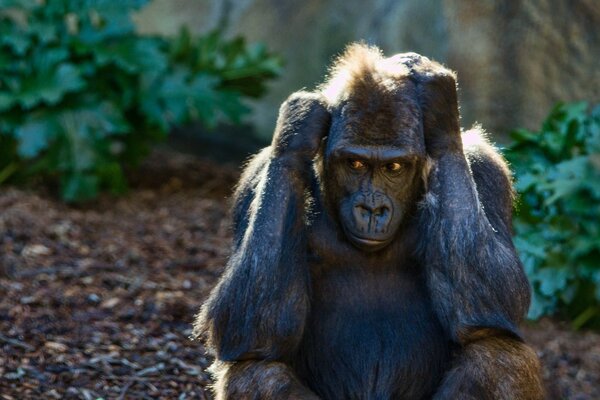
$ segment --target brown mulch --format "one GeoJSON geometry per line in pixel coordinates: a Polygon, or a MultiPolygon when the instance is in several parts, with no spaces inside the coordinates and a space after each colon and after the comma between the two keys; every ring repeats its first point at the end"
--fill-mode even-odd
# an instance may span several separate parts
{"type": "MultiPolygon", "coordinates": [[[[105,197],[84,207],[70,207],[43,193],[3,187],[0,192],[0,399],[211,399],[206,387],[211,382],[205,370],[210,361],[201,343],[190,340],[193,317],[221,271],[227,257],[230,240],[226,199],[238,174],[238,169],[175,153],[161,152],[153,155],[132,177],[133,189],[122,198],[105,197]]],[[[526,336],[541,356],[550,399],[600,399],[600,334],[572,332],[555,322],[544,321],[525,328],[526,336]]]]}

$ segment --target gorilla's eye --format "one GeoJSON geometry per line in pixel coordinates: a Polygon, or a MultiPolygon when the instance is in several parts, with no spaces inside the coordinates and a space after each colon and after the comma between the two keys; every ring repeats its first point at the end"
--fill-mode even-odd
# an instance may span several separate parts
{"type": "Polygon", "coordinates": [[[365,168],[366,167],[365,163],[359,160],[355,159],[350,159],[349,162],[350,169],[351,168],[355,170],[360,170],[365,168]]]}
{"type": "Polygon", "coordinates": [[[401,170],[402,169],[402,165],[400,163],[396,162],[392,162],[385,165],[385,169],[389,172],[397,172],[401,170]]]}

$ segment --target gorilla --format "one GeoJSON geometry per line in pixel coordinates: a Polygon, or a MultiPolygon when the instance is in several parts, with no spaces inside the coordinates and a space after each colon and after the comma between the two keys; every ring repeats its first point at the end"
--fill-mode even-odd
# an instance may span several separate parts
{"type": "Polygon", "coordinates": [[[518,326],[530,304],[530,288],[511,239],[512,185],[508,166],[477,127],[461,133],[455,73],[415,52],[385,58],[377,48],[354,43],[335,63],[327,80],[313,92],[294,92],[281,106],[272,143],[250,161],[242,175],[233,198],[233,248],[226,269],[200,311],[194,329],[216,357],[212,369],[216,399],[356,399],[367,400],[410,399],[539,399],[543,397],[537,354],[523,342],[518,326]]]}

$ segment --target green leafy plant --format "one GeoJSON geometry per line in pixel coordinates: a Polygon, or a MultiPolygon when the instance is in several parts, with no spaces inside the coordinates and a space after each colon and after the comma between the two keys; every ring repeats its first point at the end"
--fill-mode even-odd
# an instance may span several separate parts
{"type": "Polygon", "coordinates": [[[210,128],[220,121],[238,122],[249,110],[243,99],[264,94],[265,81],[278,75],[282,62],[260,45],[247,45],[242,39],[224,40],[218,30],[196,40],[185,30],[176,39],[137,35],[130,13],[146,5],[146,0],[0,0],[0,182],[40,176],[58,181],[63,198],[68,201],[80,201],[95,197],[101,189],[119,193],[127,188],[122,166],[137,163],[154,143],[163,138],[174,125],[182,125],[198,119],[210,128]]]}
{"type": "Polygon", "coordinates": [[[266,83],[268,79],[278,76],[281,69],[281,60],[277,57],[272,56],[267,50],[264,44],[260,43],[248,46],[242,37],[235,38],[229,41],[223,41],[220,31],[216,30],[198,39],[194,39],[190,34],[188,29],[183,27],[177,39],[170,45],[170,56],[174,63],[184,64],[194,73],[204,72],[220,77],[221,81],[219,87],[224,90],[229,90],[240,93],[246,96],[257,98],[265,94],[266,90],[266,83]]]}
{"type": "Polygon", "coordinates": [[[558,104],[552,111],[538,133],[520,129],[512,133],[514,144],[505,152],[516,173],[516,188],[520,195],[517,213],[515,217],[515,242],[534,290],[530,317],[534,319],[544,315],[558,314],[571,320],[575,329],[584,326],[600,327],[600,105],[590,111],[586,103],[558,104]]]}

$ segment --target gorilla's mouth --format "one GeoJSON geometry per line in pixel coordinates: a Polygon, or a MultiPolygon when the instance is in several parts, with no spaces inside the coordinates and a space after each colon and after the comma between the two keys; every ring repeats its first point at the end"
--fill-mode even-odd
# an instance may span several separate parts
{"type": "Polygon", "coordinates": [[[350,232],[346,232],[347,235],[351,243],[360,249],[369,252],[379,250],[386,246],[390,243],[392,237],[383,239],[375,238],[371,238],[359,236],[354,234],[350,232]]]}

